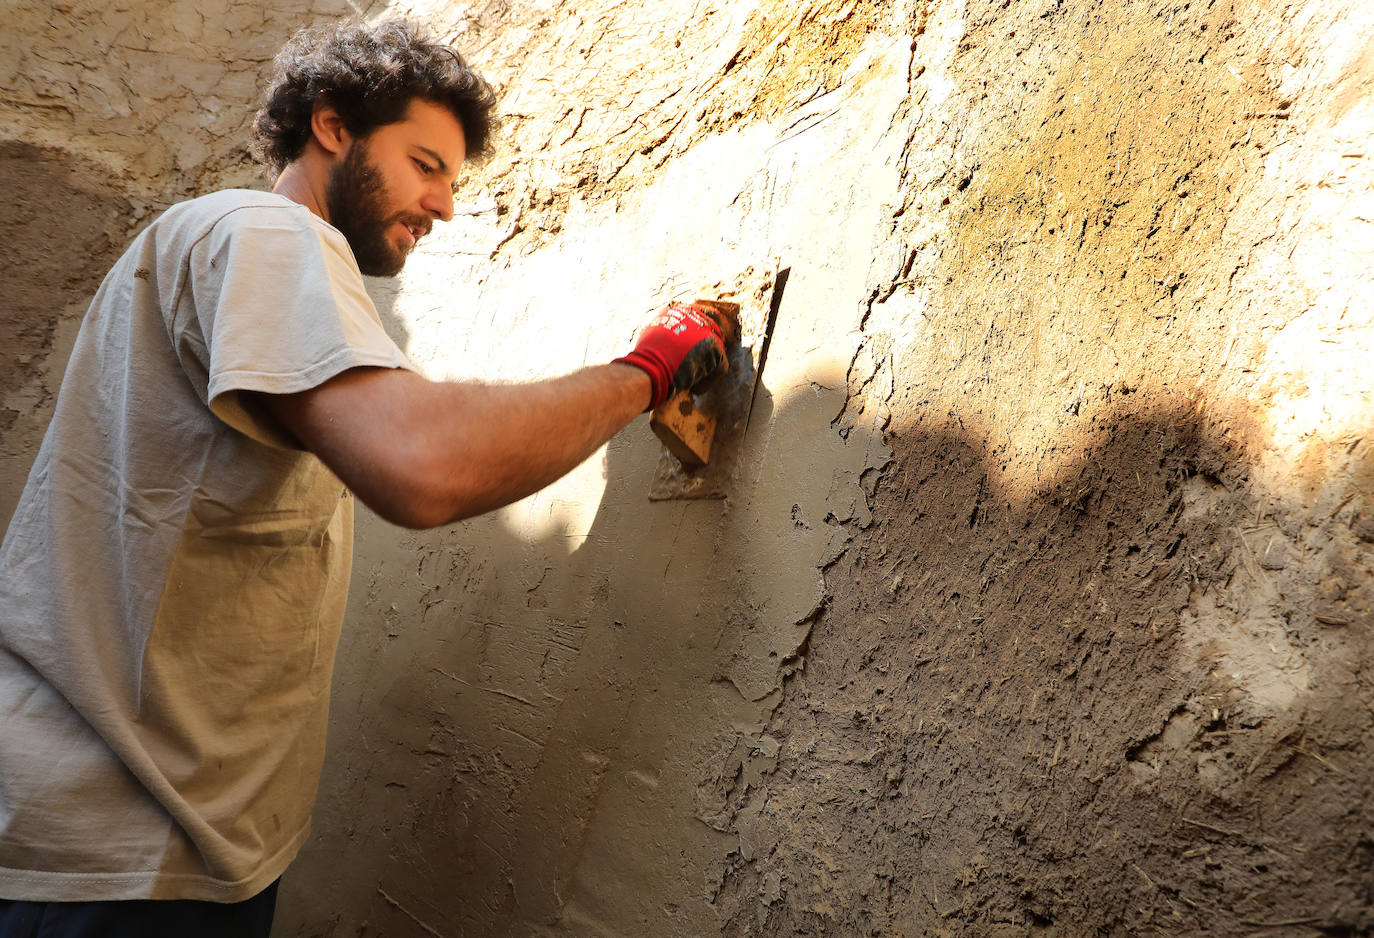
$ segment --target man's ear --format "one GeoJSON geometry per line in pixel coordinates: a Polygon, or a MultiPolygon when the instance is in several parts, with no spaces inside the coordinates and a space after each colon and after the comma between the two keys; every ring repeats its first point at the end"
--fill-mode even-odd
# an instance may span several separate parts
{"type": "Polygon", "coordinates": [[[353,138],[347,130],[341,117],[333,107],[324,101],[317,101],[312,112],[311,125],[312,134],[316,142],[327,152],[335,156],[340,156],[346,151],[353,138]]]}

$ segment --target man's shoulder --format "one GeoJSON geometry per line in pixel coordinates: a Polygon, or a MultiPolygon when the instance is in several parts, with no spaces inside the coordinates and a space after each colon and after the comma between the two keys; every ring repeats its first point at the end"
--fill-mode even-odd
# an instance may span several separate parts
{"type": "Polygon", "coordinates": [[[241,189],[225,189],[177,203],[164,211],[145,233],[150,239],[149,246],[166,258],[182,258],[199,244],[216,253],[231,245],[262,241],[278,246],[293,244],[303,248],[313,246],[332,254],[348,251],[334,229],[300,203],[275,193],[241,189]]]}
{"type": "Polygon", "coordinates": [[[242,189],[226,189],[193,198],[171,206],[159,220],[162,224],[179,228],[209,230],[224,221],[250,223],[255,219],[268,220],[295,226],[309,226],[311,213],[302,205],[276,193],[242,189]]]}

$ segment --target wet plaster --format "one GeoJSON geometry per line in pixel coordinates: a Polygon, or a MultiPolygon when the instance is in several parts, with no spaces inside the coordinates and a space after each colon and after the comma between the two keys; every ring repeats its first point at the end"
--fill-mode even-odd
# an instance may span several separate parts
{"type": "Polygon", "coordinates": [[[490,518],[421,537],[362,522],[349,640],[344,648],[318,840],[302,861],[307,870],[355,842],[377,845],[375,861],[339,874],[316,896],[291,898],[297,919],[420,921],[440,934],[704,934],[716,927],[712,879],[743,842],[726,803],[741,771],[754,771],[777,750],[762,728],[780,698],[783,677],[801,667],[807,635],[824,599],[821,570],[843,547],[867,505],[859,476],[888,457],[870,422],[846,441],[834,432],[868,273],[868,244],[893,198],[899,140],[888,131],[906,87],[910,40],[876,35],[856,56],[839,90],[800,116],[827,119],[803,136],[783,122],[760,122],[708,137],[663,167],[660,177],[611,201],[573,198],[555,237],[527,253],[470,261],[460,252],[498,239],[503,220],[477,198],[466,220],[435,236],[404,274],[392,308],[416,360],[434,373],[497,379],[560,371],[619,355],[644,317],[660,300],[778,257],[792,268],[736,487],[723,502],[649,502],[648,493],[661,447],[640,420],[584,466],[548,490],[490,518]],[[458,855],[457,863],[432,877],[414,875],[417,859],[458,855]],[[838,174],[829,157],[838,151],[856,154],[838,174]]]}

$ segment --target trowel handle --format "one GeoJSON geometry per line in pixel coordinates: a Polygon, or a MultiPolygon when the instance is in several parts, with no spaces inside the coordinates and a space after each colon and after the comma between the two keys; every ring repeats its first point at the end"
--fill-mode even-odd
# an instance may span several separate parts
{"type": "MultiPolygon", "coordinates": [[[[716,417],[702,412],[696,405],[690,390],[685,390],[670,397],[653,410],[650,422],[651,428],[669,450],[688,469],[699,468],[707,463],[716,425],[716,417]]],[[[708,299],[695,299],[691,305],[704,309],[711,314],[721,328],[727,359],[731,351],[740,341],[739,306],[737,302],[708,299]]]]}
{"type": "Polygon", "coordinates": [[[668,449],[688,470],[704,466],[708,460],[716,423],[716,417],[704,413],[696,407],[691,391],[682,391],[672,396],[653,410],[650,420],[650,427],[668,449]]]}

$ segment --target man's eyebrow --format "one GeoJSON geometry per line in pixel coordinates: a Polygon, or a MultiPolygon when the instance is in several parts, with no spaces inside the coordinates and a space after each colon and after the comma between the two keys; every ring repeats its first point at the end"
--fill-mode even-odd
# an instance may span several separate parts
{"type": "Polygon", "coordinates": [[[416,145],[416,149],[421,151],[427,155],[436,162],[438,170],[445,173],[449,171],[448,163],[435,151],[422,145],[416,145]]]}

